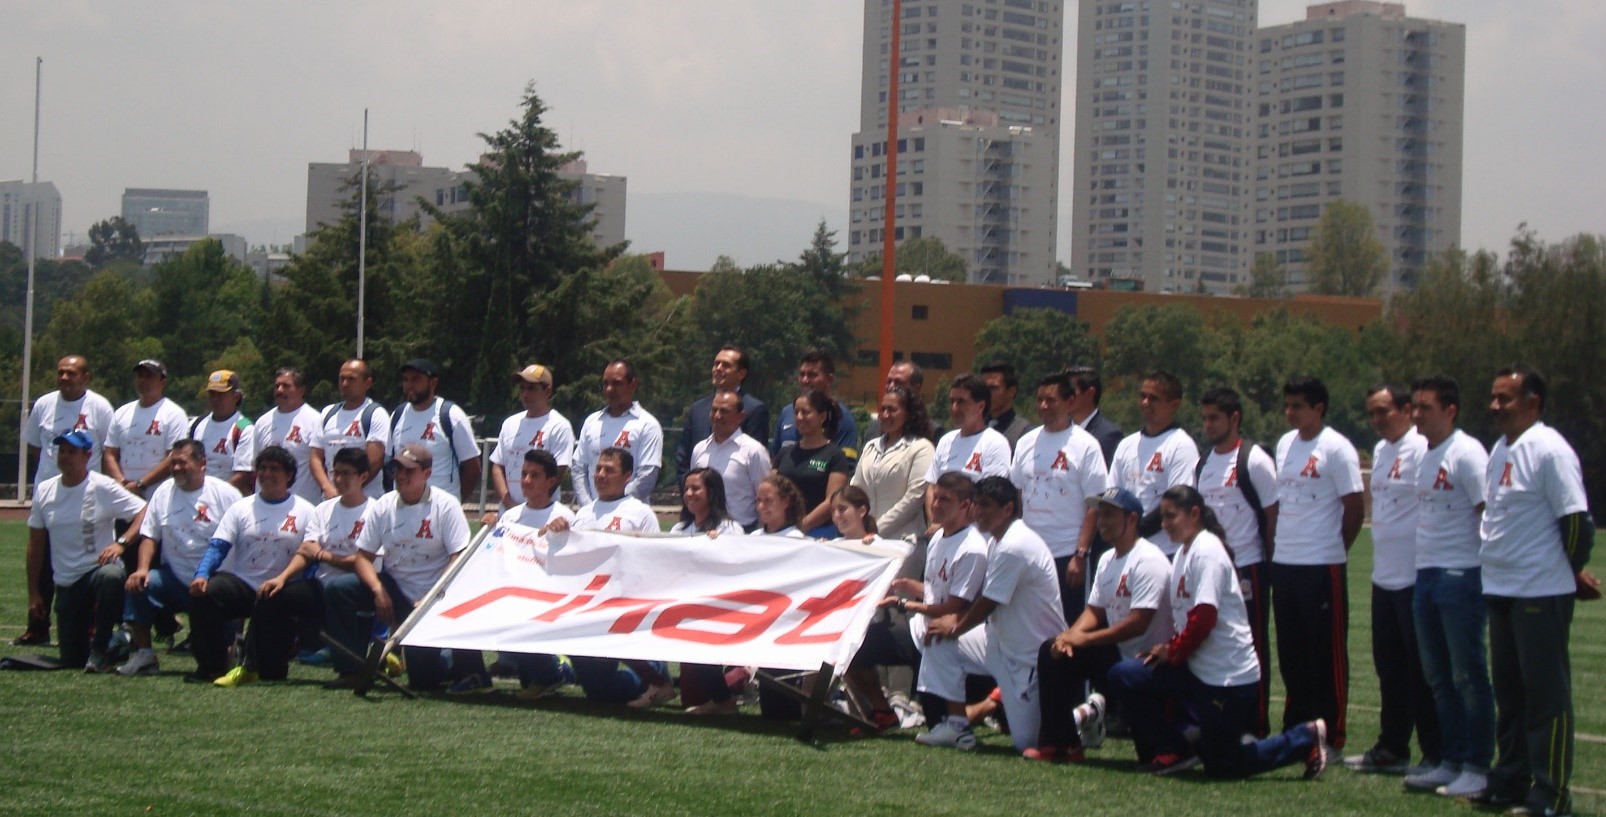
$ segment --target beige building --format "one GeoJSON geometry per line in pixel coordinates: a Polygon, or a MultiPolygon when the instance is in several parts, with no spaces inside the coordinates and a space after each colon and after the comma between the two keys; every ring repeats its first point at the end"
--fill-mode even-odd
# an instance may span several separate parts
{"type": "Polygon", "coordinates": [[[18,180],[0,181],[0,240],[13,244],[26,253],[32,243],[34,258],[52,259],[61,255],[61,234],[62,202],[60,194],[52,182],[29,183],[18,180]],[[31,242],[29,235],[30,225],[33,233],[31,242]]]}
{"type": "Polygon", "coordinates": [[[1246,91],[1253,71],[1251,48],[1257,16],[1256,0],[1128,0],[1085,0],[1080,5],[1077,51],[1074,195],[1070,198],[1072,246],[1068,265],[1075,276],[1119,289],[1139,288],[1157,292],[1225,292],[1246,278],[1251,234],[1246,202],[1251,173],[1252,137],[1246,91]]]}
{"type": "MultiPolygon", "coordinates": [[[[1062,0],[905,0],[900,21],[898,170],[894,241],[933,236],[967,260],[972,282],[1040,284],[1054,280],[1056,253],[1057,191],[1064,13],[1062,0]]],[[[882,251],[885,226],[887,105],[890,82],[888,71],[892,21],[890,0],[865,0],[860,126],[851,141],[848,257],[854,264],[882,251]]]]}
{"type": "Polygon", "coordinates": [[[1465,25],[1406,17],[1404,4],[1355,0],[1309,6],[1305,20],[1261,29],[1256,35],[1258,66],[1255,83],[1256,177],[1254,184],[1254,253],[1273,253],[1286,270],[1291,287],[1300,292],[1308,285],[1306,247],[1325,203],[1341,198],[1367,206],[1390,261],[1390,273],[1382,287],[1382,296],[1414,285],[1415,275],[1428,258],[1460,242],[1465,48],[1465,25]]]}

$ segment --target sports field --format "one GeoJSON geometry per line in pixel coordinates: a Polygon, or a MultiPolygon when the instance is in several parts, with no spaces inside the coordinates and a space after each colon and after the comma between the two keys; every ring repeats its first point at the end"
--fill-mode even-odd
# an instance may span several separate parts
{"type": "MultiPolygon", "coordinates": [[[[0,672],[0,815],[223,814],[290,815],[605,814],[682,815],[1055,815],[1390,814],[1463,815],[1470,808],[1429,795],[1403,795],[1399,778],[1362,776],[1334,767],[1317,782],[1301,781],[1298,766],[1246,782],[1216,783],[1197,773],[1161,780],[1135,774],[1129,742],[1109,740],[1084,767],[1042,766],[1015,757],[1007,736],[981,729],[982,747],[972,754],[918,747],[905,732],[858,740],[839,730],[824,730],[814,746],[796,742],[791,725],[768,723],[753,715],[694,720],[668,708],[648,713],[589,705],[574,692],[535,704],[516,702],[511,695],[409,701],[390,691],[375,691],[366,700],[320,688],[329,672],[297,666],[289,682],[228,689],[183,684],[179,677],[194,667],[187,657],[163,656],[162,677],[133,679],[68,672],[0,672]]],[[[1572,639],[1579,739],[1574,791],[1576,812],[1602,814],[1606,789],[1606,603],[1580,605],[1572,639]]],[[[1376,733],[1376,696],[1367,623],[1369,538],[1363,533],[1351,573],[1352,624],[1351,753],[1365,749],[1376,733]]],[[[25,530],[21,523],[5,522],[0,527],[0,633],[6,642],[21,632],[26,601],[21,576],[25,530]]],[[[22,651],[0,646],[0,656],[22,651]]]]}

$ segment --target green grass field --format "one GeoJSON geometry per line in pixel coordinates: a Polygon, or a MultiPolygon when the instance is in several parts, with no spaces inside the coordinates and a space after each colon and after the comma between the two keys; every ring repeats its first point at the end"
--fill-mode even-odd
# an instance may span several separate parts
{"type": "MultiPolygon", "coordinates": [[[[972,754],[918,747],[905,732],[858,740],[828,729],[813,746],[795,741],[792,726],[765,722],[754,715],[694,720],[668,708],[649,713],[588,705],[576,692],[528,705],[503,694],[465,700],[408,699],[380,690],[365,699],[320,688],[329,673],[297,666],[289,682],[228,690],[182,684],[180,675],[194,668],[188,657],[164,656],[162,677],[128,679],[71,672],[0,672],[0,815],[198,814],[333,815],[542,814],[752,815],[785,814],[1051,815],[1060,813],[1199,815],[1279,813],[1463,815],[1470,808],[1434,796],[1403,794],[1399,778],[1362,776],[1334,768],[1314,784],[1300,780],[1298,766],[1244,782],[1216,783],[1197,773],[1164,780],[1134,774],[1130,743],[1111,740],[1083,767],[1045,767],[1017,759],[1006,736],[982,729],[983,748],[972,754]]],[[[1367,580],[1369,541],[1363,533],[1351,571],[1352,624],[1351,753],[1369,746],[1376,733],[1376,684],[1371,672],[1367,580]]],[[[1606,604],[1581,605],[1572,640],[1578,729],[1586,735],[1606,735],[1606,604]]],[[[24,617],[23,524],[0,522],[0,639],[19,634],[24,617]]],[[[1579,813],[1600,813],[1606,784],[1606,741],[1587,738],[1578,741],[1574,804],[1579,813]]]]}

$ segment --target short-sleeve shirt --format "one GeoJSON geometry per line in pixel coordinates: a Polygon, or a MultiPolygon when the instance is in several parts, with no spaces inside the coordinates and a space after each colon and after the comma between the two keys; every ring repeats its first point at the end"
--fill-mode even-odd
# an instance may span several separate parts
{"type": "Polygon", "coordinates": [[[49,537],[49,551],[54,583],[59,587],[68,587],[96,569],[100,551],[114,542],[116,520],[131,520],[145,505],[144,501],[101,472],[89,472],[84,480],[73,486],[63,486],[60,474],[47,480],[37,487],[27,527],[46,531],[49,537]]]}
{"type": "MultiPolygon", "coordinates": [[[[341,497],[330,498],[317,506],[314,513],[315,525],[311,533],[305,537],[309,540],[314,540],[334,557],[341,558],[355,555],[357,551],[357,540],[364,526],[364,516],[372,501],[365,495],[363,501],[355,505],[345,505],[341,497]]],[[[317,566],[316,578],[320,581],[327,581],[352,572],[326,562],[320,562],[317,566]]],[[[376,571],[382,569],[382,563],[376,560],[374,566],[376,571]]]]}
{"type": "Polygon", "coordinates": [[[985,428],[978,433],[967,435],[956,429],[945,434],[938,443],[925,479],[928,485],[935,484],[942,473],[959,472],[974,482],[989,476],[1009,476],[1012,454],[1008,439],[992,428],[985,428]]]}
{"type": "Polygon", "coordinates": [[[1204,640],[1187,659],[1190,671],[1207,685],[1219,687],[1241,686],[1259,681],[1259,667],[1246,608],[1233,563],[1219,539],[1208,531],[1200,531],[1187,546],[1180,548],[1173,566],[1170,599],[1173,634],[1180,633],[1185,626],[1189,612],[1196,606],[1207,605],[1217,609],[1216,623],[1204,640]]]}
{"type": "Polygon", "coordinates": [[[1424,453],[1417,480],[1419,508],[1416,547],[1416,566],[1418,570],[1429,568],[1466,569],[1478,567],[1480,514],[1477,507],[1485,502],[1488,454],[1477,440],[1458,429],[1437,446],[1428,448],[1424,453]]]}
{"type": "MultiPolygon", "coordinates": [[[[343,402],[326,407],[320,417],[320,437],[326,473],[332,474],[335,455],[345,448],[356,448],[365,452],[368,444],[376,443],[384,450],[390,438],[390,413],[370,398],[366,398],[356,409],[346,409],[343,402]],[[363,423],[363,415],[371,405],[373,410],[366,428],[363,423]]],[[[383,495],[383,480],[377,476],[365,485],[365,493],[371,500],[383,495]]]]}
{"type": "Polygon", "coordinates": [[[1500,438],[1491,450],[1487,470],[1487,505],[1481,523],[1482,547],[1480,553],[1483,588],[1485,595],[1528,598],[1574,594],[1576,589],[1575,576],[1563,547],[1559,518],[1588,510],[1577,453],[1558,432],[1538,421],[1514,441],[1500,438]]]}
{"type": "Polygon", "coordinates": [[[971,524],[956,532],[940,531],[928,544],[924,573],[924,587],[923,602],[929,605],[940,605],[955,597],[973,601],[977,599],[986,577],[988,545],[987,539],[971,524]]]}
{"type": "Polygon", "coordinates": [[[58,390],[40,396],[35,402],[25,425],[25,444],[41,449],[35,480],[36,486],[60,473],[56,463],[56,447],[52,441],[57,437],[75,429],[87,431],[96,444],[91,451],[88,467],[91,472],[101,471],[102,449],[113,421],[114,410],[107,399],[92,390],[86,390],[84,395],[77,400],[63,400],[58,390]]]}
{"type": "Polygon", "coordinates": [[[1155,614],[1146,631],[1117,645],[1123,658],[1132,658],[1156,644],[1169,639],[1172,633],[1168,591],[1171,573],[1171,564],[1164,553],[1146,539],[1140,538],[1123,557],[1112,548],[1100,557],[1087,605],[1104,609],[1106,626],[1114,626],[1126,618],[1133,609],[1155,610],[1155,614]]]}
{"type": "Polygon", "coordinates": [[[419,502],[409,505],[401,501],[399,492],[391,491],[372,503],[364,517],[364,525],[356,544],[360,551],[384,558],[384,573],[392,577],[409,602],[415,602],[421,599],[444,573],[453,556],[467,548],[470,538],[468,522],[455,496],[431,486],[419,502]]]}
{"type": "Polygon", "coordinates": [[[1011,480],[1020,491],[1024,522],[1049,545],[1053,557],[1060,558],[1071,556],[1077,546],[1085,513],[1085,497],[1102,493],[1107,486],[1108,473],[1098,441],[1081,427],[1071,423],[1065,430],[1054,432],[1040,426],[1027,431],[1017,443],[1011,469],[1011,480]]]}
{"type": "Polygon", "coordinates": [[[323,500],[322,491],[310,471],[310,453],[312,448],[321,447],[322,443],[320,432],[322,421],[317,411],[304,404],[290,413],[273,408],[260,417],[255,424],[257,455],[272,445],[285,448],[294,458],[297,470],[292,488],[294,494],[315,505],[323,500]]]}
{"type": "Polygon", "coordinates": [[[137,400],[117,408],[106,441],[106,447],[119,449],[119,464],[127,480],[138,480],[164,460],[173,445],[185,438],[189,421],[183,409],[165,396],[149,406],[143,406],[137,400]]]}
{"type": "Polygon", "coordinates": [[[499,518],[498,523],[518,524],[538,530],[546,526],[555,519],[562,519],[574,522],[576,514],[567,506],[555,501],[544,508],[531,508],[526,502],[504,511],[499,518]]]}
{"type": "Polygon", "coordinates": [[[593,471],[599,455],[605,448],[616,447],[630,451],[634,462],[634,470],[625,492],[643,501],[650,499],[662,461],[662,429],[655,417],[637,402],[616,417],[605,409],[592,413],[583,423],[576,446],[572,471],[577,503],[585,504],[596,498],[593,471]]]}
{"type": "Polygon", "coordinates": [[[727,509],[732,516],[744,526],[752,525],[757,521],[756,494],[758,484],[771,472],[771,462],[768,450],[764,445],[739,428],[723,442],[716,442],[712,436],[697,443],[690,458],[690,468],[711,468],[720,472],[725,489],[727,509]]]}
{"type": "MultiPolygon", "coordinates": [[[[1129,490],[1141,501],[1145,515],[1152,513],[1159,507],[1161,495],[1170,488],[1179,485],[1193,485],[1199,456],[1197,444],[1181,427],[1173,426],[1157,435],[1151,436],[1141,431],[1128,435],[1117,447],[1110,464],[1109,486],[1129,490]]],[[[1163,529],[1147,538],[1167,556],[1177,549],[1163,529]]]]}
{"type": "Polygon", "coordinates": [[[659,532],[661,528],[656,516],[649,505],[627,494],[621,498],[610,500],[595,500],[580,508],[572,522],[572,528],[584,530],[631,532],[659,532]]]}
{"type": "Polygon", "coordinates": [[[1417,481],[1418,469],[1427,446],[1425,438],[1412,427],[1396,441],[1380,440],[1374,447],[1370,484],[1373,555],[1372,583],[1383,590],[1396,591],[1413,586],[1415,581],[1415,548],[1418,517],[1417,481]]]}
{"type": "Polygon", "coordinates": [[[234,504],[224,513],[213,538],[230,543],[231,547],[221,567],[254,589],[283,572],[302,543],[309,538],[309,531],[315,536],[315,506],[299,495],[293,493],[283,500],[273,503],[257,494],[234,504]]]}
{"type": "Polygon", "coordinates": [[[190,437],[202,443],[206,450],[207,475],[227,480],[235,472],[253,472],[256,450],[256,434],[252,421],[237,410],[233,415],[221,421],[215,420],[209,412],[193,422],[189,433],[190,437]]]}
{"type": "Polygon", "coordinates": [[[1273,559],[1275,563],[1293,565],[1327,565],[1347,563],[1347,553],[1342,535],[1343,497],[1363,491],[1357,452],[1349,440],[1326,425],[1314,438],[1304,441],[1297,431],[1289,431],[1278,441],[1276,457],[1278,472],[1278,521],[1273,559]]]}
{"type": "Polygon", "coordinates": [[[1264,509],[1277,506],[1277,489],[1276,470],[1271,456],[1258,446],[1253,446],[1248,458],[1249,475],[1238,474],[1239,448],[1235,446],[1230,452],[1218,453],[1213,449],[1206,455],[1203,468],[1198,475],[1198,487],[1208,507],[1212,509],[1225,530],[1235,565],[1240,568],[1262,563],[1265,559],[1265,549],[1255,511],[1243,494],[1240,479],[1250,480],[1264,509]]]}
{"type": "Polygon", "coordinates": [[[835,443],[829,442],[822,446],[814,448],[805,448],[800,444],[786,446],[775,457],[775,472],[790,479],[803,494],[805,514],[826,500],[829,480],[832,474],[840,474],[850,478],[855,464],[835,443]]]}
{"type": "Polygon", "coordinates": [[[503,467],[509,494],[515,506],[526,501],[519,478],[526,453],[533,450],[544,450],[552,455],[560,468],[570,467],[575,447],[575,435],[571,424],[559,411],[551,410],[538,417],[530,417],[526,411],[505,418],[498,435],[497,442],[489,457],[491,463],[503,467]]]}
{"type": "Polygon", "coordinates": [[[227,510],[242,499],[241,493],[225,480],[207,474],[200,487],[192,491],[182,490],[176,481],[170,480],[159,485],[151,496],[149,507],[139,532],[141,536],[160,542],[162,560],[176,576],[186,581],[192,578],[227,510]]]}
{"type": "MultiPolygon", "coordinates": [[[[725,518],[712,530],[722,536],[740,536],[745,535],[745,529],[733,519],[725,518]]],[[[670,530],[670,534],[685,535],[694,535],[701,534],[706,535],[707,532],[698,530],[693,522],[685,521],[679,521],[670,530]]]]}
{"type": "Polygon", "coordinates": [[[999,605],[987,620],[986,631],[989,649],[998,649],[1005,658],[1018,664],[1035,665],[1037,651],[1043,642],[1064,630],[1065,624],[1060,598],[1057,571],[1046,543],[1023,522],[1015,520],[1001,537],[994,539],[989,545],[986,573],[980,594],[999,605]]]}
{"type": "Polygon", "coordinates": [[[420,443],[430,451],[432,458],[430,485],[451,494],[454,498],[460,494],[460,465],[478,457],[479,450],[470,421],[461,406],[454,404],[443,414],[444,398],[436,397],[431,405],[423,410],[418,410],[406,403],[391,419],[392,431],[388,455],[393,457],[407,443],[420,443]]]}

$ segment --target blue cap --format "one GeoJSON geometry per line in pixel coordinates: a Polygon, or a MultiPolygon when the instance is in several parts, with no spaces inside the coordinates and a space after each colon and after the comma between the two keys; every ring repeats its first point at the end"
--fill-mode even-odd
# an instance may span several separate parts
{"type": "Polygon", "coordinates": [[[94,446],[94,440],[86,430],[73,430],[53,438],[53,444],[57,446],[66,445],[86,451],[92,450],[94,446]]]}
{"type": "Polygon", "coordinates": [[[1087,507],[1093,508],[1100,504],[1107,504],[1119,508],[1127,513],[1142,515],[1143,509],[1140,500],[1131,492],[1124,489],[1112,487],[1097,495],[1087,497],[1086,502],[1087,507]]]}

